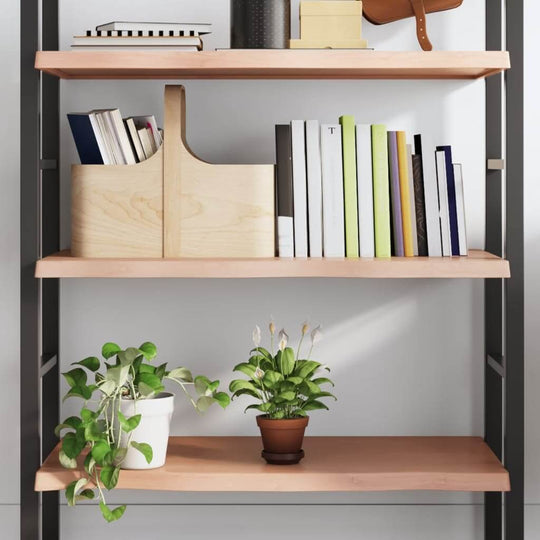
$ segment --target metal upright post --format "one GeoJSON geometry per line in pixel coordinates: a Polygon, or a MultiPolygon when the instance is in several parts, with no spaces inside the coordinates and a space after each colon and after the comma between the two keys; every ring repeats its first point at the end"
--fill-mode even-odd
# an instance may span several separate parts
{"type": "Polygon", "coordinates": [[[21,539],[26,540],[59,538],[59,499],[57,491],[41,495],[34,492],[34,476],[43,459],[55,446],[54,427],[58,423],[59,409],[58,337],[59,333],[59,293],[58,280],[37,280],[34,276],[35,261],[59,250],[59,178],[58,167],[59,145],[59,81],[55,78],[40,74],[34,68],[35,52],[40,48],[51,50],[58,50],[58,0],[46,0],[40,8],[39,0],[22,0],[21,5],[21,539]],[[38,40],[41,28],[41,48],[38,40]]]}

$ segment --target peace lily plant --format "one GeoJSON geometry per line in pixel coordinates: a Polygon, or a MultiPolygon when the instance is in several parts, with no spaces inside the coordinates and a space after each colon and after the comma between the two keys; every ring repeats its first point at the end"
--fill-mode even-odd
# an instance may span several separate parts
{"type": "Polygon", "coordinates": [[[82,477],[70,483],[66,490],[68,506],[73,506],[79,501],[98,497],[103,516],[109,523],[118,519],[125,513],[125,505],[112,509],[106,504],[105,491],[116,488],[122,468],[151,468],[164,464],[171,415],[173,408],[173,394],[165,394],[163,382],[169,380],[177,384],[197,411],[203,413],[215,402],[225,409],[231,400],[226,393],[218,391],[219,381],[212,381],[204,376],[193,377],[190,371],[182,366],[168,371],[166,363],[156,366],[151,364],[158,354],[154,343],[146,342],[137,348],[132,347],[122,350],[116,343],[107,343],[102,347],[103,367],[98,357],[90,357],[74,363],[77,367],[63,374],[70,387],[63,400],[74,397],[82,399],[84,403],[78,416],[71,416],[55,428],[57,436],[63,435],[59,459],[63,467],[76,470],[78,456],[84,456],[84,467],[82,477]],[[165,442],[158,439],[160,457],[155,465],[155,450],[148,440],[140,440],[138,433],[151,434],[160,418],[151,417],[144,428],[144,409],[160,407],[160,402],[168,402],[164,423],[165,442]],[[142,457],[143,466],[137,466],[137,455],[142,457]],[[94,383],[88,383],[88,376],[94,374],[94,383]]]}
{"type": "Polygon", "coordinates": [[[242,396],[248,396],[255,399],[256,403],[249,405],[245,410],[254,409],[264,413],[256,418],[261,431],[264,448],[263,457],[271,463],[297,463],[303,456],[301,449],[304,431],[308,421],[308,411],[329,409],[322,400],[329,398],[337,399],[333,394],[322,389],[324,385],[335,385],[328,377],[319,374],[330,369],[311,358],[314,346],[322,337],[320,325],[311,331],[307,322],[302,325],[300,341],[296,350],[288,346],[289,336],[283,328],[277,335],[277,351],[274,351],[276,328],[273,321],[269,324],[270,340],[270,351],[261,346],[261,329],[256,325],[253,335],[254,348],[250,352],[249,360],[234,367],[234,371],[242,372],[248,379],[238,379],[231,382],[229,388],[233,399],[242,396]],[[309,333],[311,342],[306,356],[303,356],[302,347],[309,333]]]}

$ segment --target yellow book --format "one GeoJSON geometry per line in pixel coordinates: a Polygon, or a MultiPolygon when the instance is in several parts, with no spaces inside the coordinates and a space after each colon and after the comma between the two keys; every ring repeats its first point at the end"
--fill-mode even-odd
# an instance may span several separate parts
{"type": "Polygon", "coordinates": [[[414,257],[414,251],[411,200],[410,195],[408,158],[406,140],[406,133],[403,131],[397,131],[397,144],[399,168],[400,194],[401,202],[402,218],[404,253],[406,257],[414,257]]]}

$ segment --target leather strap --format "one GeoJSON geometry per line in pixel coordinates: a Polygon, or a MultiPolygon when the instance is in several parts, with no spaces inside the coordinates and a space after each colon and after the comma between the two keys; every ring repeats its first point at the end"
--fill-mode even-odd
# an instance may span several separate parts
{"type": "Polygon", "coordinates": [[[430,41],[427,33],[427,29],[426,14],[425,9],[424,0],[410,0],[416,18],[417,28],[417,34],[418,40],[421,46],[424,51],[431,51],[433,47],[430,41]]]}

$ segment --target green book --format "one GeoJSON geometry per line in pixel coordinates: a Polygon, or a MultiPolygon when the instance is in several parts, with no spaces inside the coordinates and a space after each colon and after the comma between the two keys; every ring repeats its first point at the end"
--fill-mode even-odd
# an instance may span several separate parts
{"type": "Polygon", "coordinates": [[[345,237],[345,247],[346,257],[355,258],[359,256],[358,204],[357,193],[356,141],[355,138],[355,120],[353,116],[341,116],[340,121],[342,129],[343,165],[344,197],[345,237]]]}
{"type": "Polygon", "coordinates": [[[391,257],[391,238],[390,215],[389,182],[388,155],[388,138],[386,125],[371,125],[372,139],[373,192],[374,202],[375,238],[375,249],[376,257],[391,257]]]}

